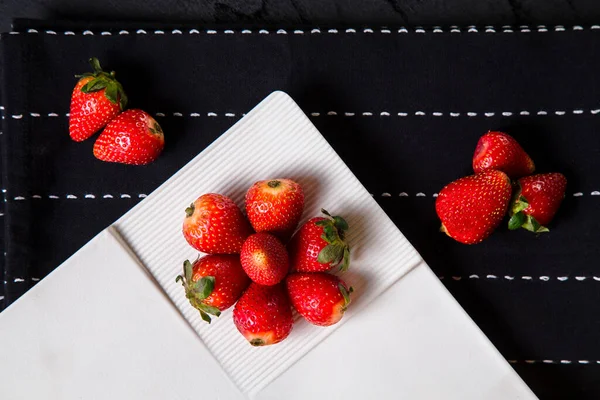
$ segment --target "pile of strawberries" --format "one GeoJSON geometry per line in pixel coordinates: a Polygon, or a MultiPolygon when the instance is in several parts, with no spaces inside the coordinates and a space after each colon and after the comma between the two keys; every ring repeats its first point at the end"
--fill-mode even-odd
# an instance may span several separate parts
{"type": "Polygon", "coordinates": [[[439,192],[436,202],[436,211],[442,223],[441,230],[453,239],[466,244],[473,244],[481,242],[493,233],[508,212],[510,218],[508,224],[510,230],[524,228],[535,233],[548,232],[546,225],[550,223],[564,198],[567,181],[561,173],[549,173],[532,175],[535,170],[534,162],[513,137],[501,132],[488,132],[479,139],[472,162],[475,175],[464,177],[447,185],[439,192]]]}
{"type": "Polygon", "coordinates": [[[116,80],[114,71],[109,73],[102,71],[98,58],[91,58],[90,63],[94,71],[80,75],[71,97],[69,128],[70,137],[75,141],[80,142],[86,140],[104,127],[103,131],[96,140],[93,149],[94,157],[104,161],[136,165],[148,164],[156,159],[164,149],[164,137],[162,129],[155,119],[144,111],[137,109],[124,111],[127,104],[127,97],[121,84],[116,80]]]}
{"type": "Polygon", "coordinates": [[[211,193],[202,195],[184,211],[183,234],[188,243],[197,250],[208,254],[192,263],[185,260],[182,274],[175,279],[184,286],[187,299],[200,313],[202,319],[210,323],[210,315],[219,316],[222,311],[234,305],[233,320],[236,327],[252,346],[261,346],[278,343],[289,335],[293,326],[292,307],[311,324],[327,327],[338,322],[349,305],[351,289],[338,277],[324,272],[338,265],[342,271],[349,267],[350,250],[345,238],[349,226],[342,217],[334,216],[322,209],[324,216],[312,218],[295,231],[304,210],[304,194],[300,185],[289,179],[271,179],[256,182],[246,193],[245,204],[247,219],[234,201],[224,195],[211,193]]]}

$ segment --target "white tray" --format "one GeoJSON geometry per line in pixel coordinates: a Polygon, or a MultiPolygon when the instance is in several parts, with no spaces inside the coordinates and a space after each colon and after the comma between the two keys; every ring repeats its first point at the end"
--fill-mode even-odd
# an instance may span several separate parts
{"type": "Polygon", "coordinates": [[[455,301],[402,234],[289,96],[276,91],[154,192],[95,239],[0,315],[0,374],[6,383],[0,386],[0,398],[77,398],[85,392],[84,398],[123,398],[120,388],[132,379],[139,386],[127,388],[127,399],[165,399],[164,390],[175,390],[169,398],[214,398],[305,399],[309,397],[359,399],[369,396],[384,398],[451,399],[532,399],[536,398],[455,301]],[[245,191],[255,180],[286,176],[302,183],[307,201],[304,220],[316,215],[321,207],[347,218],[350,225],[351,268],[343,277],[355,290],[352,304],[340,324],[327,328],[315,327],[299,319],[288,339],[274,346],[255,348],[249,345],[234,327],[229,309],[207,326],[186,300],[181,285],[174,282],[184,260],[198,255],[185,241],[180,231],[185,207],[202,193],[217,192],[229,195],[241,206],[245,191]],[[99,370],[106,371],[100,391],[89,394],[99,370]],[[192,337],[169,302],[173,303],[197,333],[192,337]],[[181,354],[181,360],[166,354],[185,350],[198,355],[197,362],[191,364],[189,354],[181,354]],[[133,343],[143,331],[143,347],[114,346],[118,343],[133,343]],[[110,328],[110,334],[100,335],[97,331],[76,328],[91,322],[102,332],[110,328]],[[103,268],[109,252],[122,255],[103,268]],[[142,265],[152,274],[162,291],[138,267],[142,265]],[[126,280],[136,280],[137,289],[127,289],[126,280]],[[29,386],[18,385],[19,379],[37,383],[29,386]],[[72,345],[84,353],[65,353],[72,345]],[[129,307],[115,314],[114,305],[129,307]],[[117,230],[125,243],[113,239],[117,230]],[[96,272],[105,267],[108,276],[96,272]],[[47,363],[47,353],[55,362],[47,363]],[[77,273],[79,285],[72,281],[77,273]]]}

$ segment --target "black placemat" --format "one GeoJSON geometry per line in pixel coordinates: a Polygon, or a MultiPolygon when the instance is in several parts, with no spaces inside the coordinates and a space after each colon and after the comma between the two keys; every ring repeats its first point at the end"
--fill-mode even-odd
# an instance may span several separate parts
{"type": "Polygon", "coordinates": [[[600,213],[600,139],[596,132],[600,123],[599,27],[443,28],[434,29],[372,28],[242,28],[105,26],[101,27],[35,28],[1,36],[4,63],[2,149],[6,195],[4,218],[7,234],[4,295],[8,305],[87,241],[147,195],[273,90],[284,90],[293,97],[484,332],[541,398],[599,398],[600,346],[595,338],[600,326],[600,280],[597,223],[600,213]],[[540,172],[562,171],[569,180],[567,197],[550,233],[537,237],[526,232],[509,232],[504,228],[480,246],[463,246],[436,232],[439,225],[434,209],[434,194],[450,181],[471,173],[470,161],[478,136],[490,129],[502,129],[514,135],[533,157],[540,172]],[[87,57],[98,56],[106,67],[116,70],[134,106],[155,114],[167,135],[164,155],[155,163],[142,168],[103,163],[92,157],[93,140],[76,144],[68,138],[68,107],[75,74],[86,70],[87,57]]]}

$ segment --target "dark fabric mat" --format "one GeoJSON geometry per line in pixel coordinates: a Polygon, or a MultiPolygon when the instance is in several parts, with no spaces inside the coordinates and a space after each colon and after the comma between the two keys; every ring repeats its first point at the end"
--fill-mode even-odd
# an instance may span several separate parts
{"type": "Polygon", "coordinates": [[[479,326],[541,398],[600,398],[600,346],[595,338],[600,324],[600,280],[597,224],[600,214],[600,164],[600,78],[599,30],[587,26],[580,30],[547,28],[548,32],[504,32],[500,26],[487,33],[481,26],[477,32],[414,32],[398,33],[397,29],[330,33],[323,27],[319,33],[303,26],[303,34],[250,27],[250,34],[241,30],[189,33],[190,28],[145,28],[145,34],[136,33],[140,25],[94,27],[73,25],[47,33],[48,26],[24,24],[22,34],[2,36],[4,118],[2,131],[3,185],[7,190],[4,214],[8,248],[3,271],[5,301],[8,305],[91,238],[143,198],[210,143],[274,89],[289,92],[479,326]],[[451,180],[470,173],[470,159],[478,137],[488,129],[504,129],[521,141],[542,172],[561,171],[570,179],[567,197],[550,234],[537,237],[523,232],[510,233],[504,228],[480,246],[462,246],[439,234],[433,195],[451,180]],[[116,70],[131,99],[131,105],[155,114],[166,132],[167,147],[159,161],[143,168],[100,163],[90,154],[93,142],[73,143],[67,136],[69,97],[75,81],[72,75],[85,71],[88,56],[98,56],[107,68],[116,70]],[[26,33],[26,27],[35,28],[38,33],[26,33]]]}

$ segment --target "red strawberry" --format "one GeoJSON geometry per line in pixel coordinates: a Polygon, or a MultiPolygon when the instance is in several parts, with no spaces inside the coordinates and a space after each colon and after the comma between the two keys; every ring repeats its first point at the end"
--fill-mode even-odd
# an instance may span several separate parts
{"type": "Polygon", "coordinates": [[[193,265],[188,261],[184,261],[183,275],[177,276],[176,282],[182,281],[188,299],[193,307],[199,310],[202,319],[209,323],[212,321],[208,314],[219,316],[220,312],[232,306],[242,294],[249,284],[250,280],[242,269],[239,259],[236,255],[207,255],[195,261],[193,265]]]}
{"type": "Polygon", "coordinates": [[[234,323],[239,331],[249,342],[252,346],[262,346],[274,344],[280,342],[288,336],[292,329],[293,320],[290,302],[283,284],[272,286],[263,286],[255,283],[251,283],[234,307],[233,316],[234,323]]]}
{"type": "Polygon", "coordinates": [[[285,277],[288,271],[289,264],[287,251],[283,244],[274,236],[270,234],[261,232],[249,236],[242,246],[240,257],[242,266],[247,275],[255,282],[261,285],[271,286],[281,282],[285,277]]]}
{"type": "Polygon", "coordinates": [[[287,277],[286,282],[288,291],[292,304],[299,314],[303,316],[306,320],[315,325],[324,326],[332,325],[340,321],[350,302],[350,294],[354,290],[337,277],[323,272],[317,273],[296,273],[287,277]]]}
{"type": "Polygon", "coordinates": [[[140,165],[147,164],[155,160],[160,154],[164,147],[164,137],[162,129],[156,120],[147,113],[141,110],[132,109],[124,112],[119,115],[109,123],[97,139],[94,145],[93,152],[96,158],[105,161],[136,165],[140,165]]]}
{"type": "Polygon", "coordinates": [[[515,179],[524,176],[532,174],[535,170],[535,166],[533,161],[514,138],[505,133],[499,132],[488,132],[479,139],[473,158],[473,168],[475,173],[478,173],[489,170],[499,170],[504,172],[511,178],[515,179]]]}
{"type": "Polygon", "coordinates": [[[464,177],[449,184],[440,191],[436,201],[436,211],[442,223],[442,231],[454,239],[465,244],[473,244],[481,242],[493,232],[503,219],[510,201],[512,189],[510,180],[504,172],[494,170],[480,173],[475,175],[464,177]]]}
{"type": "Polygon", "coordinates": [[[348,228],[347,222],[341,216],[336,216],[332,217],[326,210],[322,209],[322,213],[327,217],[316,217],[309,220],[294,234],[288,246],[290,254],[290,263],[292,271],[309,272],[324,271],[341,264],[340,268],[343,272],[348,269],[350,258],[350,249],[348,245],[345,241],[345,235],[348,228]]]}
{"type": "Polygon", "coordinates": [[[548,173],[530,176],[522,178],[518,181],[519,190],[516,195],[510,211],[511,215],[509,222],[509,229],[514,230],[522,227],[530,231],[537,233],[550,231],[545,225],[550,223],[557,211],[565,195],[567,181],[563,174],[557,173],[548,173]]]}
{"type": "Polygon", "coordinates": [[[246,206],[246,212],[253,227],[256,232],[268,232],[274,234],[284,241],[288,240],[295,229],[301,217],[304,206],[304,195],[301,186],[297,183],[288,179],[274,179],[256,182],[248,191],[245,198],[246,206]]]}
{"type": "Polygon", "coordinates": [[[94,73],[86,73],[76,77],[80,78],[72,93],[71,100],[69,124],[69,135],[75,141],[82,141],[90,137],[117,116],[126,106],[127,98],[122,86],[115,78],[115,71],[109,73],[102,71],[98,59],[92,57],[90,60],[94,73]]]}
{"type": "Polygon", "coordinates": [[[228,197],[218,194],[203,194],[185,210],[186,214],[183,224],[183,233],[185,238],[190,245],[201,252],[213,254],[238,254],[247,237],[251,234],[251,229],[238,206],[228,197]]]}

